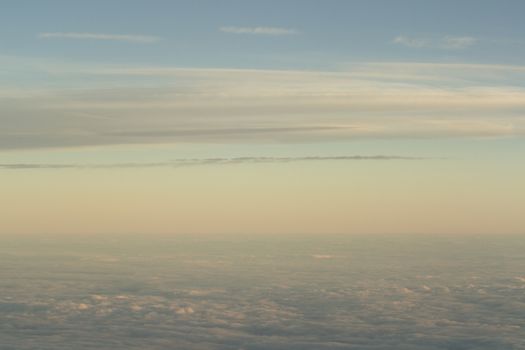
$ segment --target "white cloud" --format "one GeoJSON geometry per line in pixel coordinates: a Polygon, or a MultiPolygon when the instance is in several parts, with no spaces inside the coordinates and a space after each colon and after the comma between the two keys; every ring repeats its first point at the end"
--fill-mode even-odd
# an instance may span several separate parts
{"type": "Polygon", "coordinates": [[[221,29],[219,30],[226,33],[241,34],[266,35],[276,36],[295,35],[299,33],[298,31],[294,29],[275,27],[244,27],[227,26],[219,28],[221,29]]]}
{"type": "Polygon", "coordinates": [[[96,40],[117,41],[121,41],[141,43],[153,43],[157,42],[161,40],[161,38],[156,36],[138,35],[105,34],[99,33],[90,33],[68,32],[46,32],[37,34],[39,38],[48,39],[63,39],[96,40]]]}
{"type": "Polygon", "coordinates": [[[77,308],[79,311],[83,311],[88,310],[91,306],[87,304],[83,303],[79,303],[77,306],[77,308]]]}
{"type": "Polygon", "coordinates": [[[315,259],[324,260],[333,259],[334,257],[333,255],[321,254],[315,254],[311,256],[315,259]]]}
{"type": "Polygon", "coordinates": [[[467,48],[477,43],[477,39],[472,37],[466,36],[462,36],[460,37],[446,37],[442,39],[441,43],[443,48],[452,49],[462,49],[467,48]]]}
{"type": "Polygon", "coordinates": [[[416,38],[412,38],[404,36],[397,36],[397,37],[393,39],[393,43],[394,43],[410,47],[422,48],[423,47],[428,47],[430,43],[427,39],[416,38]]]}
{"type": "Polygon", "coordinates": [[[186,307],[177,308],[175,312],[180,315],[189,315],[194,313],[195,312],[192,307],[188,307],[190,306],[186,307]]]}
{"type": "Polygon", "coordinates": [[[401,35],[396,37],[392,41],[393,43],[413,48],[423,48],[446,49],[465,49],[472,46],[476,44],[478,40],[476,38],[468,36],[447,36],[440,38],[412,37],[401,35]]]}

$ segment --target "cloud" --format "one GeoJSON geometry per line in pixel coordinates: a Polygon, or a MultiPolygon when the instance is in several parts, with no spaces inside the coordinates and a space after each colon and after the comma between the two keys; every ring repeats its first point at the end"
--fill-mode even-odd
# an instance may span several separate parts
{"type": "Polygon", "coordinates": [[[186,307],[177,308],[175,312],[176,314],[183,315],[189,315],[194,313],[195,312],[192,307],[190,307],[186,306],[186,307]]]}
{"type": "Polygon", "coordinates": [[[78,165],[70,164],[41,164],[21,163],[15,163],[11,164],[0,164],[0,169],[22,170],[27,169],[64,169],[79,168],[79,166],[78,165]]]}
{"type": "Polygon", "coordinates": [[[246,157],[220,158],[210,158],[180,159],[164,162],[158,162],[99,164],[66,164],[32,163],[10,163],[0,164],[0,169],[11,170],[51,169],[102,169],[125,168],[155,168],[164,167],[175,168],[204,165],[221,165],[244,164],[271,163],[311,162],[328,161],[357,161],[372,160],[376,161],[399,160],[417,160],[434,159],[429,158],[389,155],[381,155],[363,156],[358,155],[354,156],[315,156],[293,157],[246,157]]]}
{"type": "Polygon", "coordinates": [[[442,74],[449,75],[454,74],[454,76],[461,73],[466,70],[473,72],[477,75],[486,70],[492,77],[495,74],[505,72],[525,72],[525,66],[521,65],[486,64],[464,63],[450,63],[428,62],[368,62],[357,65],[372,67],[380,71],[387,70],[402,68],[415,71],[434,71],[438,69],[444,70],[442,74]]]}
{"type": "Polygon", "coordinates": [[[397,37],[393,39],[393,43],[399,44],[410,47],[414,47],[419,48],[424,47],[428,47],[429,43],[430,42],[426,39],[416,38],[412,38],[404,36],[397,36],[397,37]]]}
{"type": "Polygon", "coordinates": [[[199,137],[222,136],[233,135],[239,136],[243,135],[272,134],[286,133],[309,132],[329,131],[334,130],[350,128],[351,127],[339,126],[298,126],[296,127],[249,127],[227,128],[205,128],[191,129],[185,128],[169,130],[171,129],[130,131],[118,131],[107,133],[107,135],[117,137],[143,137],[147,138],[154,137],[199,137]]]}
{"type": "Polygon", "coordinates": [[[323,254],[315,254],[311,256],[313,257],[311,258],[322,260],[326,260],[333,259],[334,257],[333,255],[323,254]]]}
{"type": "Polygon", "coordinates": [[[219,30],[226,33],[241,34],[265,35],[274,36],[278,36],[295,35],[300,33],[294,29],[275,27],[241,27],[229,26],[219,27],[219,30]]]}
{"type": "Polygon", "coordinates": [[[462,49],[467,48],[476,44],[478,40],[475,38],[467,36],[463,36],[459,37],[446,37],[442,39],[442,46],[443,48],[452,49],[462,49]]]}
{"type": "Polygon", "coordinates": [[[416,37],[412,37],[401,35],[396,37],[392,41],[393,43],[408,47],[415,48],[423,48],[446,49],[465,49],[472,46],[476,44],[478,40],[476,38],[468,36],[447,36],[440,38],[416,37]]]}
{"type": "Polygon", "coordinates": [[[197,68],[79,64],[63,64],[41,60],[34,62],[0,57],[0,64],[57,82],[52,88],[36,82],[32,88],[17,85],[16,78],[0,84],[0,101],[2,108],[0,115],[0,150],[98,145],[214,142],[219,143],[282,143],[345,140],[358,138],[459,137],[525,137],[525,66],[453,63],[393,62],[351,63],[341,67],[341,71],[318,71],[197,68]]]}
{"type": "Polygon", "coordinates": [[[274,237],[210,237],[159,236],[143,234],[118,237],[114,235],[58,236],[53,238],[15,237],[2,241],[3,255],[3,284],[0,300],[0,341],[3,349],[167,349],[209,350],[254,349],[429,349],[518,349],[523,343],[523,289],[521,284],[511,283],[513,276],[522,276],[521,264],[510,265],[504,270],[486,268],[486,254],[505,256],[519,240],[500,236],[475,242],[470,238],[447,237],[429,242],[428,237],[342,236],[324,235],[320,238],[284,236],[274,237]],[[122,263],[109,268],[98,260],[101,248],[108,254],[120,256],[122,263]],[[482,296],[468,287],[470,274],[479,275],[479,284],[487,291],[482,296]],[[437,277],[425,282],[432,293],[427,292],[416,275],[431,268],[437,277]],[[316,260],[308,252],[334,256],[334,260],[316,260]],[[440,293],[447,285],[450,293],[440,293]],[[439,264],[446,256],[449,263],[439,264]],[[400,245],[408,253],[400,254],[400,245]]]}
{"type": "Polygon", "coordinates": [[[156,36],[140,35],[129,35],[111,34],[75,32],[45,32],[37,34],[39,38],[48,39],[77,39],[82,40],[86,39],[91,40],[121,41],[140,43],[153,43],[157,42],[161,40],[161,38],[156,36]]]}

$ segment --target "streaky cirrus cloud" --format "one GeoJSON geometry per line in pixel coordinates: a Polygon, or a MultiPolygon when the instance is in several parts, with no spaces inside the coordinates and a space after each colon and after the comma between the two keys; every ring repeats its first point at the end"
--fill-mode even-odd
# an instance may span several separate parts
{"type": "Polygon", "coordinates": [[[457,37],[451,36],[453,37],[446,37],[442,39],[442,46],[443,48],[454,49],[461,49],[469,47],[474,45],[479,41],[476,38],[468,36],[463,36],[457,37]]]}
{"type": "Polygon", "coordinates": [[[295,29],[276,27],[246,27],[228,26],[224,26],[219,28],[219,30],[226,33],[241,34],[263,35],[278,36],[295,35],[300,33],[295,29]]]}
{"type": "Polygon", "coordinates": [[[38,34],[38,37],[44,39],[66,39],[93,40],[116,41],[120,41],[140,43],[153,43],[158,42],[162,39],[158,36],[142,35],[118,34],[90,33],[83,32],[43,32],[38,34]]]}
{"type": "Polygon", "coordinates": [[[285,143],[364,138],[457,137],[525,137],[525,85],[525,66],[454,63],[381,62],[349,63],[338,71],[322,71],[196,68],[149,66],[117,66],[94,64],[61,64],[53,61],[39,60],[35,62],[0,56],[0,64],[21,68],[36,75],[43,74],[52,79],[63,79],[64,86],[35,86],[29,89],[16,83],[0,84],[0,102],[2,106],[0,117],[0,150],[98,145],[214,142],[224,144],[237,142],[258,143],[285,143]]]}
{"type": "Polygon", "coordinates": [[[239,157],[225,158],[221,157],[213,158],[197,158],[179,159],[163,162],[118,163],[106,164],[52,163],[8,163],[0,164],[0,169],[8,170],[43,169],[100,169],[123,168],[152,168],[167,167],[176,168],[203,165],[228,165],[239,164],[272,163],[308,162],[331,161],[364,161],[368,160],[377,161],[402,160],[430,160],[439,158],[431,158],[395,155],[351,155],[349,156],[313,156],[291,157],[239,157]]]}
{"type": "Polygon", "coordinates": [[[474,45],[478,42],[478,39],[470,36],[446,36],[439,38],[419,37],[415,37],[400,35],[391,40],[395,44],[402,45],[407,47],[416,48],[448,49],[465,49],[474,45]]]}
{"type": "Polygon", "coordinates": [[[398,37],[394,38],[392,42],[396,44],[399,44],[410,47],[414,47],[418,48],[425,47],[429,44],[428,40],[419,38],[413,38],[405,36],[396,36],[398,37]]]}

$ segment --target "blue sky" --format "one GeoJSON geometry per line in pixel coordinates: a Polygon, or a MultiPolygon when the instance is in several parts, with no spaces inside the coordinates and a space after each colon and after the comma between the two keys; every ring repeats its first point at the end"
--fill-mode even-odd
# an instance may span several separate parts
{"type": "Polygon", "coordinates": [[[201,67],[338,69],[341,64],[351,61],[424,61],[517,64],[523,61],[525,50],[525,26],[521,23],[525,5],[522,1],[317,1],[308,0],[292,1],[150,1],[23,1],[5,1],[0,16],[0,55],[31,56],[100,62],[153,64],[201,67]],[[162,40],[154,43],[138,45],[134,42],[94,40],[41,39],[38,33],[91,33],[156,36],[162,40]],[[220,27],[234,27],[251,28],[260,27],[283,28],[297,31],[296,35],[275,35],[237,34],[221,32],[220,27]],[[442,43],[443,38],[466,38],[473,38],[473,44],[458,48],[446,48],[442,43]],[[413,43],[427,43],[415,48],[394,40],[400,36],[408,38],[413,43]]]}

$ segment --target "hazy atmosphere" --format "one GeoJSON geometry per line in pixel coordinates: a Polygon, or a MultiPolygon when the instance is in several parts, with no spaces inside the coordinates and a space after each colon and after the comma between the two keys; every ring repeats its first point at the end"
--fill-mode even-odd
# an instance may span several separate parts
{"type": "Polygon", "coordinates": [[[523,241],[525,230],[525,2],[518,0],[220,0],[0,0],[0,349],[523,349],[525,266],[523,241]]]}

